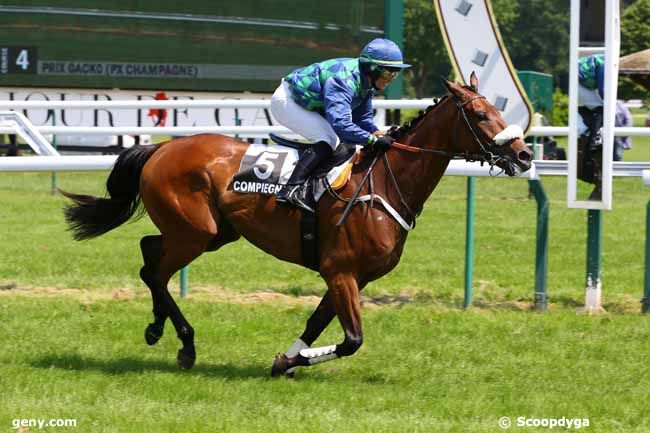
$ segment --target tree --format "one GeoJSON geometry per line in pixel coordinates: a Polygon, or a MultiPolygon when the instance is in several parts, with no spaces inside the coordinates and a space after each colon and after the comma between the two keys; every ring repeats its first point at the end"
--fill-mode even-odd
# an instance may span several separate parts
{"type": "Polygon", "coordinates": [[[622,56],[646,49],[650,47],[650,0],[638,0],[626,8],[622,16],[621,25],[621,54],[622,56]]]}
{"type": "Polygon", "coordinates": [[[414,65],[409,71],[407,77],[406,93],[419,98],[425,98],[444,94],[445,90],[440,76],[449,77],[452,70],[446,48],[444,44],[438,24],[432,0],[406,0],[404,9],[405,27],[404,53],[406,61],[414,65]]]}
{"type": "MultiPolygon", "coordinates": [[[[650,47],[650,0],[638,0],[625,9],[621,21],[621,56],[631,54],[650,47]]],[[[621,77],[619,84],[619,98],[626,99],[642,99],[646,100],[650,98],[650,89],[646,89],[636,84],[626,77],[621,77]]]]}
{"type": "MultiPolygon", "coordinates": [[[[493,0],[492,5],[503,40],[515,67],[519,69],[566,75],[568,59],[568,30],[569,26],[568,7],[565,0],[493,0]]],[[[417,97],[423,97],[445,93],[439,76],[450,76],[452,69],[436,17],[432,0],[405,0],[405,56],[414,66],[408,83],[417,97]]]]}
{"type": "Polygon", "coordinates": [[[493,0],[493,8],[503,39],[515,68],[519,70],[530,70],[552,74],[557,85],[565,87],[568,82],[569,36],[570,23],[568,2],[564,0],[524,0],[520,1],[508,0],[493,0]]]}
{"type": "MultiPolygon", "coordinates": [[[[568,88],[570,20],[570,3],[565,0],[492,0],[492,5],[502,38],[515,68],[519,70],[532,70],[553,75],[556,86],[566,92],[568,88]]],[[[450,77],[452,69],[436,18],[432,0],[405,0],[405,56],[414,66],[407,79],[406,87],[411,96],[424,97],[445,93],[439,76],[450,77]]],[[[626,0],[621,22],[621,53],[624,55],[650,47],[650,0],[626,0]]],[[[627,79],[621,79],[620,93],[622,98],[647,97],[649,92],[627,84],[627,79]]]]}

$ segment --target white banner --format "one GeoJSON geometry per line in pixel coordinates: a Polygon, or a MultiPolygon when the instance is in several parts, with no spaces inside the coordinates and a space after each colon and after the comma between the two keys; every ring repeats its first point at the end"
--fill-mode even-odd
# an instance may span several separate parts
{"type": "MultiPolygon", "coordinates": [[[[153,127],[162,115],[165,119],[164,126],[261,126],[278,126],[278,122],[272,116],[269,109],[261,108],[190,108],[146,109],[112,109],[103,108],[91,109],[31,109],[19,110],[36,126],[134,126],[153,127]]],[[[119,100],[123,101],[152,100],[210,100],[221,99],[225,100],[270,99],[271,94],[251,93],[206,93],[177,91],[159,92],[144,90],[140,91],[34,88],[0,88],[0,101],[101,101],[119,100]]],[[[375,123],[382,126],[385,122],[385,109],[376,110],[375,123]]]]}
{"type": "Polygon", "coordinates": [[[489,0],[434,0],[438,19],[451,61],[458,79],[468,84],[471,73],[475,71],[479,79],[479,91],[500,111],[508,124],[518,124],[526,133],[529,129],[533,111],[523,88],[511,63],[494,19],[489,0]]]}

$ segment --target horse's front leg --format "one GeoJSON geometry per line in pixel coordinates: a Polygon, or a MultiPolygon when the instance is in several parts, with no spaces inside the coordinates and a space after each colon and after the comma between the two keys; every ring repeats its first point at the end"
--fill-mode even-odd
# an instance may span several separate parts
{"type": "MultiPolygon", "coordinates": [[[[284,355],[289,358],[296,357],[302,349],[308,349],[332,321],[336,314],[331,299],[330,293],[328,290],[321,300],[318,306],[307,321],[305,329],[301,336],[294,342],[284,355]]],[[[293,377],[296,367],[291,367],[286,372],[286,376],[293,377]]]]}
{"type": "Polygon", "coordinates": [[[338,316],[344,332],[344,340],[341,344],[314,348],[306,347],[300,348],[299,341],[309,346],[305,340],[299,339],[290,350],[297,350],[298,354],[287,353],[276,358],[273,364],[272,371],[273,376],[284,374],[298,366],[309,366],[319,363],[354,354],[362,344],[363,339],[360,309],[359,287],[356,278],[350,274],[339,273],[325,278],[328,286],[328,291],[310,320],[315,319],[313,329],[308,325],[303,336],[308,339],[313,338],[311,344],[333,317],[333,313],[338,316]]]}

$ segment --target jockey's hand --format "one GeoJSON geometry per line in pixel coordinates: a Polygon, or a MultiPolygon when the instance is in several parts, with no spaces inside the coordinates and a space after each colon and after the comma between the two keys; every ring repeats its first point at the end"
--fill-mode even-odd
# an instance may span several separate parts
{"type": "Polygon", "coordinates": [[[379,137],[372,143],[372,149],[378,152],[382,153],[388,150],[394,140],[391,136],[385,135],[383,135],[379,137]]]}
{"type": "Polygon", "coordinates": [[[372,135],[378,137],[384,136],[385,134],[386,133],[381,130],[378,130],[374,132],[373,131],[372,135]]]}

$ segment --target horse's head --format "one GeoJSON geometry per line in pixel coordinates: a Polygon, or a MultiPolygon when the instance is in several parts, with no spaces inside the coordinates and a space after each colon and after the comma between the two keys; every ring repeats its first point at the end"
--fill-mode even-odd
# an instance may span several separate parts
{"type": "Polygon", "coordinates": [[[458,142],[453,145],[462,147],[459,151],[482,156],[482,159],[503,169],[510,176],[517,175],[531,168],[532,153],[524,142],[521,128],[517,125],[508,126],[497,109],[478,93],[478,81],[476,74],[472,72],[470,79],[470,86],[464,86],[445,80],[445,84],[458,108],[459,116],[459,123],[458,142]]]}

